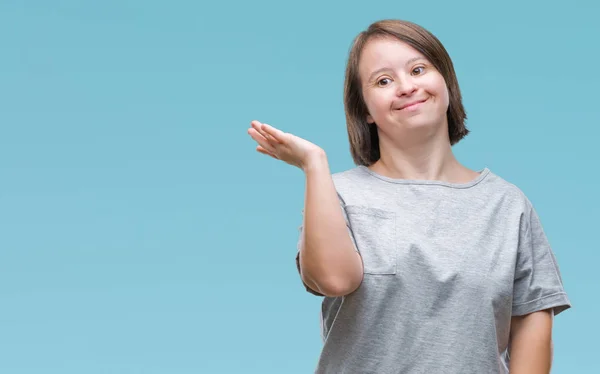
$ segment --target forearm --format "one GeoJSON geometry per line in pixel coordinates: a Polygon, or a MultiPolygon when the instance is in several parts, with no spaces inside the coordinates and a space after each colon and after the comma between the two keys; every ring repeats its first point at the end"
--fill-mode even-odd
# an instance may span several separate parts
{"type": "Polygon", "coordinates": [[[318,291],[327,296],[337,296],[351,292],[359,285],[362,278],[362,264],[358,255],[355,250],[351,241],[330,172],[326,156],[322,154],[315,158],[305,167],[306,183],[302,245],[300,251],[300,260],[302,276],[309,286],[314,285],[318,291]]]}
{"type": "Polygon", "coordinates": [[[538,312],[527,316],[519,318],[516,322],[517,326],[513,329],[511,341],[511,347],[510,374],[546,374],[550,373],[553,353],[553,347],[551,333],[551,320],[552,316],[547,312],[538,312]]]}

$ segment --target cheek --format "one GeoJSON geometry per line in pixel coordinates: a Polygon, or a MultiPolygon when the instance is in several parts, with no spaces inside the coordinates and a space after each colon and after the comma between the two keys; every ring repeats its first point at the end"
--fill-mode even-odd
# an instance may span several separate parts
{"type": "Polygon", "coordinates": [[[368,110],[371,115],[377,116],[377,113],[380,112],[385,109],[388,104],[387,103],[385,96],[380,94],[381,95],[370,95],[367,97],[365,97],[365,102],[368,110]]]}
{"type": "Polygon", "coordinates": [[[373,100],[372,97],[364,96],[363,99],[364,102],[367,110],[367,113],[372,117],[376,117],[377,115],[377,109],[376,105],[373,100]]]}
{"type": "Polygon", "coordinates": [[[446,110],[448,109],[449,105],[449,92],[447,87],[445,83],[442,78],[442,81],[437,85],[436,90],[438,93],[439,102],[442,107],[446,110]]]}
{"type": "Polygon", "coordinates": [[[443,100],[443,104],[446,109],[448,109],[449,105],[449,92],[447,88],[448,87],[444,87],[443,93],[444,91],[443,100]]]}
{"type": "Polygon", "coordinates": [[[433,78],[428,82],[428,86],[432,92],[437,98],[437,102],[438,101],[440,105],[447,107],[449,103],[449,93],[448,88],[442,75],[436,72],[436,75],[431,75],[428,77],[433,78]]]}

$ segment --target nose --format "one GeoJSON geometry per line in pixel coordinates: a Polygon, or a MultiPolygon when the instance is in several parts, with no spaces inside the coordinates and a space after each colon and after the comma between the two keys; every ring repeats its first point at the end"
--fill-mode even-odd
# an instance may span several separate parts
{"type": "Polygon", "coordinates": [[[397,96],[404,96],[409,95],[415,92],[417,88],[417,87],[414,81],[411,77],[407,77],[405,78],[397,81],[397,87],[396,92],[397,96]]]}

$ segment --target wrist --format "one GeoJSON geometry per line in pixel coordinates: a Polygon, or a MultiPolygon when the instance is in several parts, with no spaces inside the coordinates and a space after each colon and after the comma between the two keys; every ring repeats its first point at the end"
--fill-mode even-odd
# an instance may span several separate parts
{"type": "Polygon", "coordinates": [[[328,164],[327,157],[325,153],[321,148],[319,150],[312,153],[307,158],[302,166],[303,172],[307,173],[324,169],[328,169],[328,164]]]}

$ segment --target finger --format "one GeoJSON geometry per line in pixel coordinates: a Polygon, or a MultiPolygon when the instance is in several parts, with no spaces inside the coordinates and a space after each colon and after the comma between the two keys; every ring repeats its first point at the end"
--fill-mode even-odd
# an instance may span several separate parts
{"type": "Polygon", "coordinates": [[[257,131],[261,131],[262,123],[260,121],[254,120],[252,121],[251,122],[251,127],[257,130],[257,131]]]}
{"type": "Polygon", "coordinates": [[[251,122],[252,128],[253,128],[258,132],[266,139],[274,143],[279,143],[279,140],[278,140],[269,134],[270,133],[265,132],[264,127],[269,125],[261,123],[261,122],[255,120],[251,122]]]}
{"type": "Polygon", "coordinates": [[[265,130],[266,126],[271,127],[270,125],[264,124],[259,123],[256,127],[257,131],[273,144],[276,144],[281,142],[267,132],[265,130]]]}
{"type": "Polygon", "coordinates": [[[262,130],[263,125],[264,124],[258,121],[252,121],[251,124],[252,128],[254,128],[254,129],[262,134],[263,132],[263,128],[262,130]]]}
{"type": "Polygon", "coordinates": [[[278,144],[282,143],[271,135],[263,131],[262,134],[271,144],[275,145],[278,144]]]}
{"type": "Polygon", "coordinates": [[[264,148],[260,146],[257,146],[256,150],[260,153],[267,155],[275,159],[277,159],[279,158],[272,153],[268,151],[264,148]]]}
{"type": "Polygon", "coordinates": [[[269,152],[273,152],[273,147],[266,138],[259,133],[259,132],[254,129],[249,129],[248,132],[251,137],[263,148],[269,151],[269,152]]]}
{"type": "Polygon", "coordinates": [[[280,130],[273,127],[267,124],[263,124],[262,127],[263,132],[264,132],[273,138],[278,142],[284,142],[285,140],[285,133],[280,130]]]}

